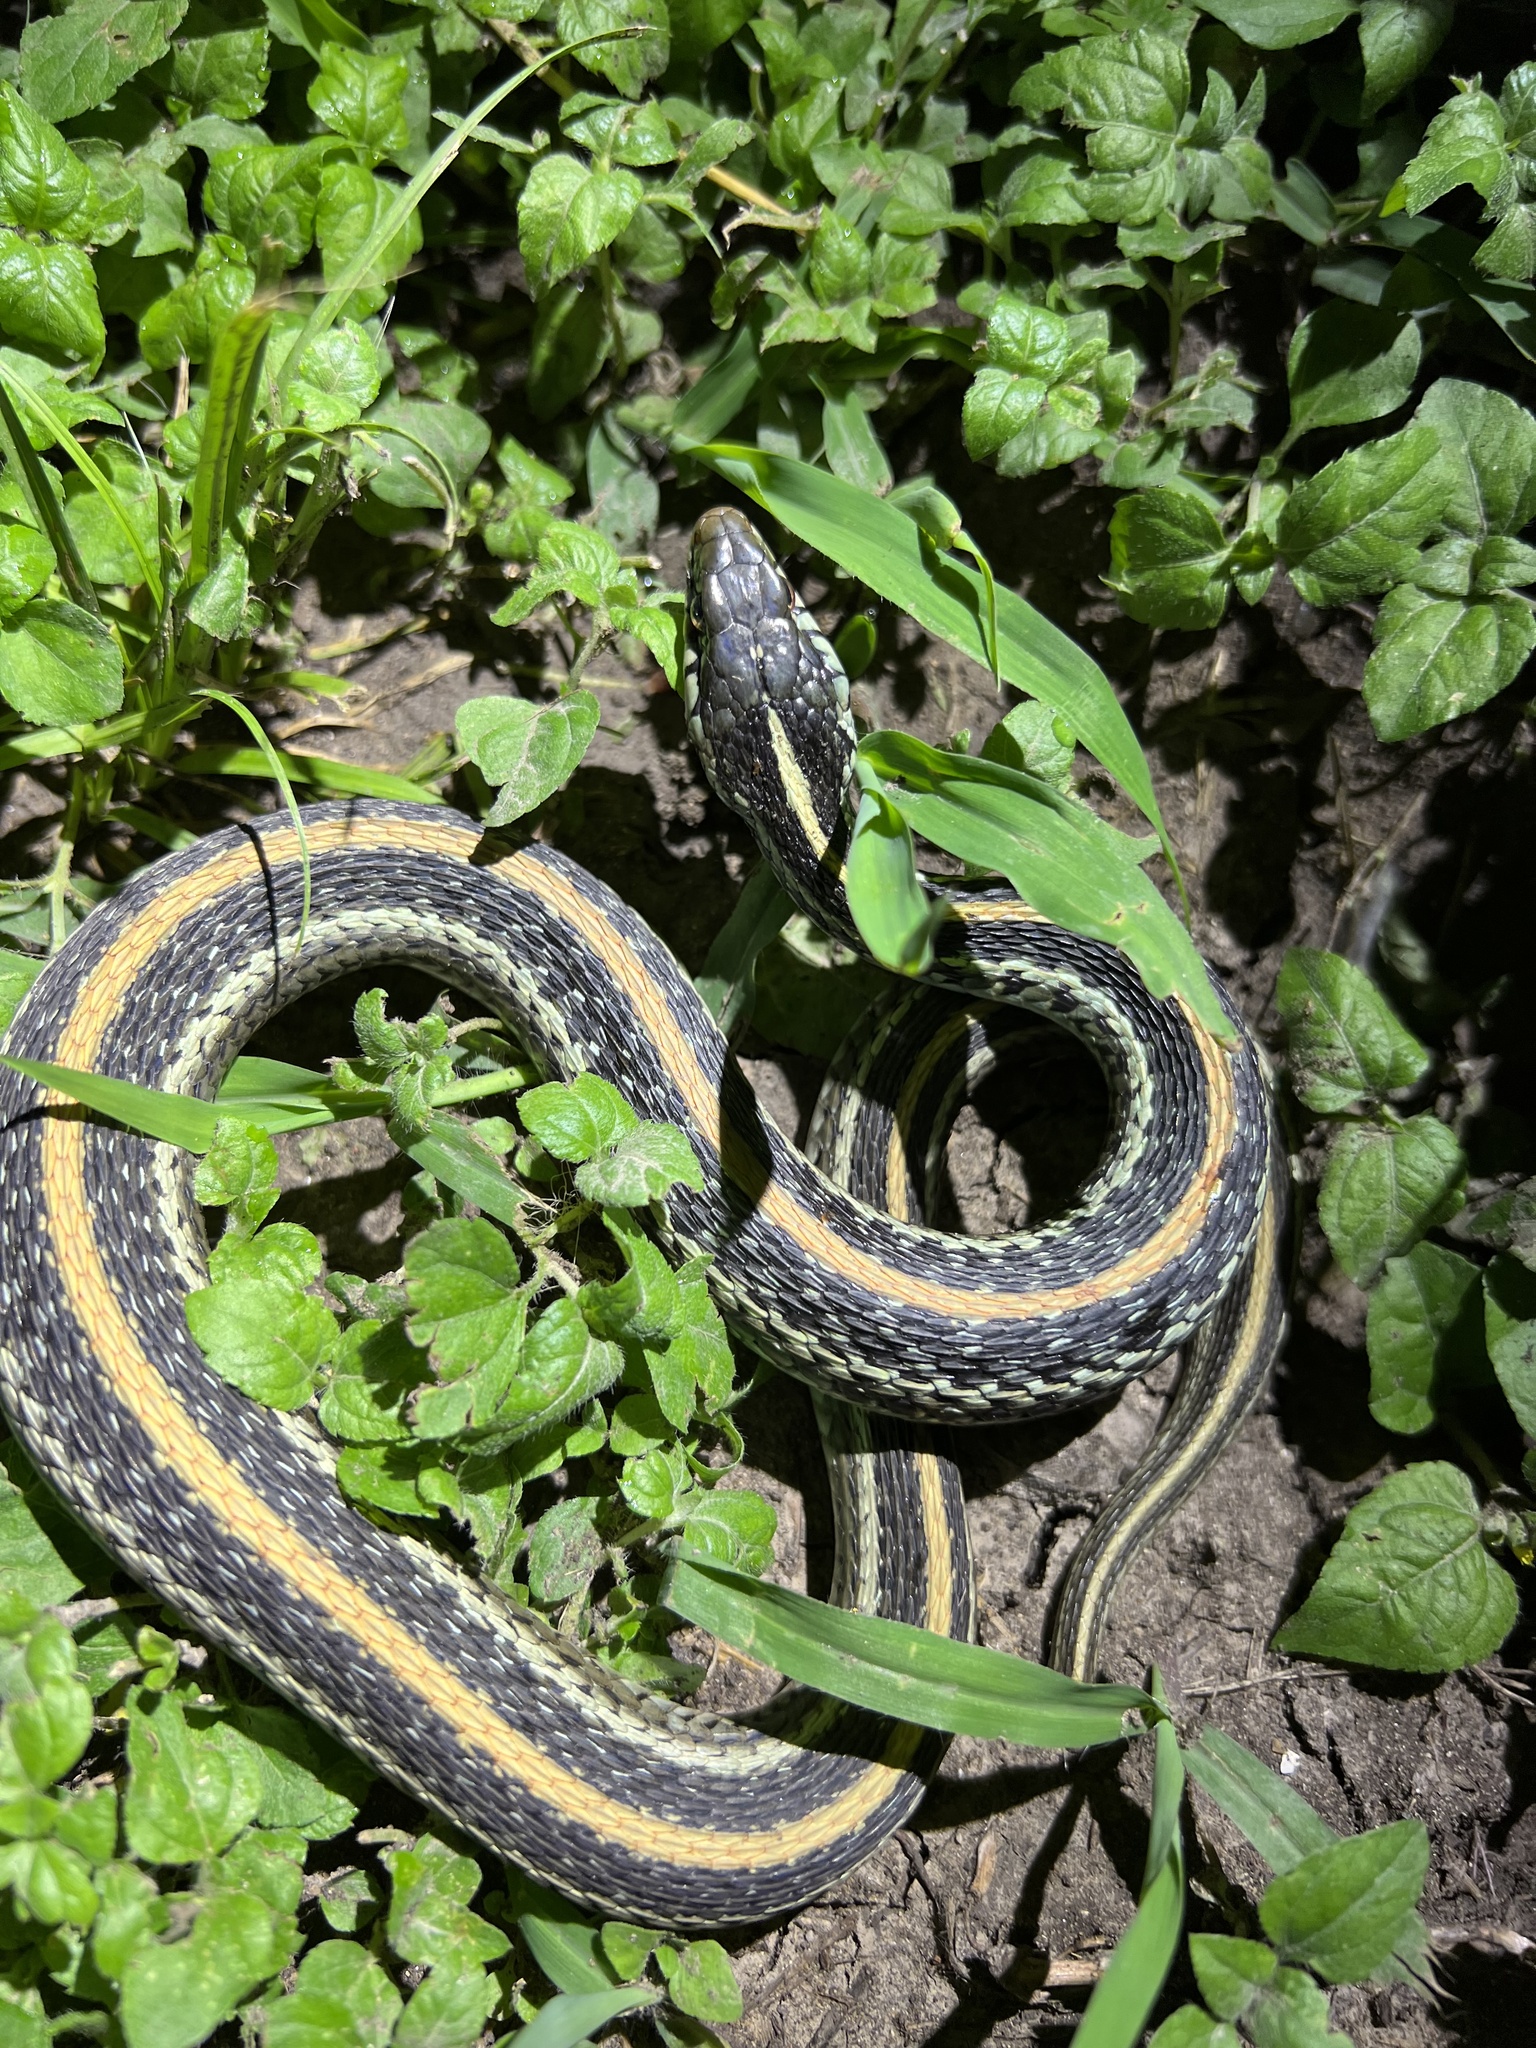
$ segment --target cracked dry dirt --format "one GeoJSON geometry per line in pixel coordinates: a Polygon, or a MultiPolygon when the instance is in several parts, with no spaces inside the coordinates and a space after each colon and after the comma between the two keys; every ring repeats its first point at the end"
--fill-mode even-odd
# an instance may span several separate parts
{"type": "MultiPolygon", "coordinates": [[[[1483,1037],[1452,1036],[1439,1107],[1460,1117],[1478,1174],[1532,1167],[1532,967],[1508,943],[1530,889],[1531,734],[1509,701],[1424,742],[1387,750],[1373,740],[1357,691],[1366,643],[1358,620],[1325,623],[1285,593],[1209,635],[1151,637],[1093,591],[1108,504],[1053,477],[1018,486],[969,524],[1003,576],[1094,649],[1142,731],[1195,905],[1195,936],[1272,1048],[1274,979],[1287,944],[1331,945],[1362,960],[1393,905],[1431,943],[1444,981],[1464,990],[1512,977],[1483,1037]],[[1053,565],[1027,573],[1046,533],[1053,565]]],[[[1438,2010],[1402,1990],[1338,1993],[1333,2018],[1361,2048],[1516,2048],[1536,2040],[1536,1966],[1515,1952],[1536,1934],[1536,1716],[1519,1681],[1532,1649],[1528,1623],[1504,1646],[1502,1665],[1440,1679],[1349,1672],[1281,1659],[1267,1648],[1353,1503],[1396,1462],[1457,1453],[1440,1438],[1407,1443],[1377,1429],[1367,1410],[1362,1304],[1309,1224],[1300,1232],[1292,1336],[1271,1393],[1197,1497],[1162,1528],[1121,1588],[1105,1659],[1110,1676],[1139,1678],[1155,1658],[1182,1713],[1212,1720],[1279,1770],[1341,1831],[1417,1814],[1434,1844],[1424,1917],[1447,1935],[1438,2010]]],[[[1143,1854],[1149,1763],[1142,1747],[1078,1759],[959,1739],[914,1823],[838,1890],[784,1923],[731,1937],[747,2014],[722,2034],[737,2048],[932,2048],[1067,2040],[1097,1963],[1128,1920],[1143,1854]]],[[[605,722],[586,762],[538,829],[621,891],[695,971],[751,861],[745,832],[708,792],[685,743],[679,709],[654,674],[629,675],[611,653],[598,664],[605,722]]],[[[1166,1366],[1114,1403],[1054,1423],[956,1436],[979,1575],[981,1640],[1034,1658],[1042,1653],[1052,1589],[1079,1535],[1154,1428],[1172,1375],[1166,1366]]],[[[343,726],[290,723],[296,743],[382,766],[404,765],[471,693],[540,688],[554,657],[532,638],[489,634],[462,605],[357,660],[343,726]]],[[[1078,1171],[1084,1142],[1069,1106],[1081,1095],[1091,1133],[1095,1088],[1069,1060],[1014,1094],[994,1088],[963,1118],[949,1153],[958,1214],[975,1230],[1010,1227],[1028,1190],[1078,1171]]],[[[284,1213],[322,1230],[333,1264],[376,1272],[398,1264],[399,1191],[408,1170],[377,1131],[355,1126],[286,1140],[284,1213]]],[[[805,1396],[778,1379],[743,1412],[751,1474],[780,1510],[779,1577],[814,1589],[826,1580],[831,1540],[805,1396]]],[[[989,677],[887,615],[861,709],[938,741],[969,725],[978,740],[998,714],[989,677]]],[[[1197,1792],[1192,1923],[1222,1932],[1253,1905],[1264,1871],[1236,1834],[1197,1792]]],[[[299,612],[312,647],[377,638],[407,615],[382,611],[355,553],[339,547],[317,562],[299,612]]],[[[802,1135],[821,1071],[815,1061],[754,1035],[744,1060],[769,1113],[802,1135]]],[[[13,786],[0,840],[15,867],[54,801],[43,785],[13,786]]],[[[677,494],[660,556],[674,586],[699,496],[677,494]]],[[[759,1678],[722,1655],[708,1680],[712,1705],[756,1697],[759,1678]]],[[[1094,799],[1127,826],[1129,811],[1099,777],[1094,799]]],[[[1292,1139],[1304,1176],[1319,1165],[1301,1126],[1292,1139]]],[[[1162,2010],[1194,1991],[1181,1965],[1162,2010]]],[[[1513,1469],[1510,1442],[1487,1443],[1513,1469]]]]}

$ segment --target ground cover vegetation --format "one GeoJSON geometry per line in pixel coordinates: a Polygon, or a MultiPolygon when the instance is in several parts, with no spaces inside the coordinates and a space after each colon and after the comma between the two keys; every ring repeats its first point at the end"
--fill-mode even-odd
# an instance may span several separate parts
{"type": "MultiPolygon", "coordinates": [[[[1517,731],[1535,585],[1536,68],[1500,10],[1436,0],[804,5],[795,0],[361,0],[83,0],[17,27],[0,70],[0,768],[44,779],[62,803],[41,855],[0,885],[0,991],[10,1015],[46,957],[135,867],[269,796],[377,795],[466,802],[499,829],[547,815],[599,727],[598,655],[679,674],[683,606],[652,551],[669,492],[718,478],[819,559],[849,673],[872,661],[878,599],[987,667],[1013,704],[979,751],[873,732],[861,742],[850,892],[870,951],[890,969],[921,969],[929,934],[912,833],[1130,954],[1152,987],[1209,1006],[1147,757],[1099,665],[997,579],[967,529],[966,494],[904,462],[914,429],[956,441],[991,492],[1051,470],[1116,495],[1100,571],[1128,619],[1165,636],[1205,634],[1276,592],[1369,630],[1363,696],[1376,736],[1407,748],[1480,712],[1517,731]],[[465,703],[454,727],[390,773],[287,746],[270,728],[339,688],[292,624],[298,581],[326,526],[344,518],[413,603],[543,629],[564,658],[551,686],[465,703]],[[1268,276],[1288,345],[1278,368],[1236,317],[1255,276],[1268,276]],[[468,280],[515,240],[515,290],[488,304],[468,280]]],[[[836,1617],[756,1578],[773,1557],[774,1509],[734,1484],[744,1383],[700,1271],[668,1269],[638,1219],[698,1166],[682,1133],[641,1122],[607,1083],[545,1081],[495,1023],[439,1005],[401,1022],[375,991],[356,1005],[356,1051],[322,1069],[242,1059],[214,1107],[53,1073],[91,1106],[200,1153],[198,1197],[226,1217],[188,1321],[212,1368],[273,1407],[315,1410],[350,1499],[457,1553],[623,1674],[685,1696],[701,1674],[668,1640],[686,1619],[791,1674],[941,1727],[1072,1749],[1137,1736],[1156,1753],[1142,1901],[1077,2029],[1082,2048],[1141,2039],[1181,1939],[1186,1771],[1274,1873],[1260,1896],[1187,1944],[1190,2001],[1161,2008],[1160,2048],[1334,2042],[1326,1986],[1435,1980],[1418,1904],[1430,1845],[1412,1817],[1340,1839],[1290,1785],[1210,1726],[1179,1736],[1158,1688],[1073,1688],[998,1654],[836,1617]],[[403,1267],[383,1281],[328,1271],[313,1233],[278,1219],[275,1133],[373,1115],[415,1164],[403,1267]]],[[[220,2033],[274,2044],[576,2042],[615,2022],[698,2043],[742,2014],[725,1949],[574,1914],[438,1827],[403,1828],[356,1763],[139,1593],[62,1517],[9,1439],[0,1505],[0,2044],[85,2033],[138,2048],[189,2048],[220,2033]]],[[[1445,1088],[1463,1042],[1509,995],[1508,960],[1465,993],[1390,906],[1363,952],[1293,949],[1278,980],[1293,1140],[1320,1164],[1315,1216],[1337,1267],[1365,1291],[1371,1411],[1405,1456],[1357,1505],[1275,1641],[1293,1655],[1431,1675],[1489,1659],[1512,1633],[1536,1531],[1536,1334],[1536,1162],[1515,1148],[1479,1172],[1468,1094],[1445,1088]]],[[[718,937],[700,986],[735,1030],[788,907],[756,881],[718,937]]],[[[812,1009],[848,1008],[823,963],[812,1009]]]]}

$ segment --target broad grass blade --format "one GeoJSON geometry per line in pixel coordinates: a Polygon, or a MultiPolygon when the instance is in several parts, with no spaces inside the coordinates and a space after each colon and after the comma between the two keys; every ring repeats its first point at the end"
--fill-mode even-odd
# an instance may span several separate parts
{"type": "Polygon", "coordinates": [[[658,2003],[660,1992],[648,1985],[638,1984],[582,1994],[561,1993],[551,2000],[526,2027],[505,2038],[507,2048],[577,2048],[577,2044],[592,2040],[597,2032],[619,2016],[658,2003]]]}
{"type": "Polygon", "coordinates": [[[100,603],[58,501],[43,475],[43,467],[15,410],[10,393],[11,382],[25,403],[31,396],[19,379],[13,380],[0,367],[0,452],[7,456],[7,471],[18,476],[34,521],[53,546],[60,574],[72,601],[95,616],[101,617],[100,603]]]}
{"type": "Polygon", "coordinates": [[[238,509],[245,451],[268,332],[274,317],[274,306],[257,301],[232,317],[216,344],[208,378],[207,411],[191,494],[188,589],[195,589],[215,566],[223,537],[238,509]]]}
{"type": "MultiPolygon", "coordinates": [[[[215,1104],[54,1063],[0,1055],[16,1070],[91,1109],[145,1135],[199,1154],[211,1148],[218,1119],[229,1114],[233,1104],[227,1099],[215,1104]]],[[[234,1105],[242,1119],[272,1134],[338,1120],[327,1107],[244,1096],[234,1105]]],[[[353,1114],[368,1114],[366,1107],[353,1114]]]]}
{"type": "Polygon", "coordinates": [[[422,1168],[488,1214],[509,1225],[517,1225],[524,1194],[505,1173],[497,1157],[462,1124],[443,1112],[431,1114],[425,1135],[402,1148],[422,1168]]]}
{"type": "MultiPolygon", "coordinates": [[[[1184,1788],[1183,1762],[1173,1723],[1165,1718],[1156,1727],[1150,1840],[1144,1880],[1137,1911],[1110,1958],[1073,2037],[1073,2048],[1135,2048],[1173,1963],[1182,1929],[1185,1877],[1180,1811],[1184,1788]]],[[[1162,1706],[1161,1686],[1154,1672],[1153,1688],[1162,1706]]]]}
{"type": "MultiPolygon", "coordinates": [[[[289,779],[340,796],[371,796],[439,805],[444,799],[434,789],[393,773],[315,755],[297,754],[285,749],[273,749],[289,779]]],[[[226,744],[192,749],[175,763],[179,773],[280,778],[262,748],[226,744]]]]}
{"type": "MultiPolygon", "coordinates": [[[[860,773],[871,767],[887,780],[883,798],[908,826],[955,856],[1005,875],[1023,900],[1054,922],[1125,951],[1155,996],[1178,992],[1210,1031],[1229,1040],[1234,1032],[1189,934],[1138,865],[1138,855],[1152,848],[1152,840],[1133,841],[1039,778],[995,762],[935,749],[899,731],[869,734],[859,747],[860,773]]],[[[850,859],[850,902],[865,929],[854,894],[850,859]]]]}
{"type": "Polygon", "coordinates": [[[670,1566],[662,1594],[666,1606],[737,1649],[816,1689],[898,1719],[957,1733],[1004,1739],[1042,1748],[1079,1748],[1121,1740],[1127,1712],[1156,1711],[1151,1697],[1135,1687],[1082,1684],[1054,1671],[985,1647],[959,1642],[904,1623],[856,1615],[748,1576],[696,1554],[684,1553],[670,1566]]]}

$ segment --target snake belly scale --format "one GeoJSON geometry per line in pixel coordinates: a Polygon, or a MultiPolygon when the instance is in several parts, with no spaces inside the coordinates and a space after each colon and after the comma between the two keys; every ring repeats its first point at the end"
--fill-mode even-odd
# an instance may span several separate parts
{"type": "MultiPolygon", "coordinates": [[[[39,977],[9,1032],[6,1051],[209,1098],[239,1048],[281,1005],[351,969],[409,961],[510,1022],[553,1075],[593,1070],[616,1082],[639,1113],[689,1130],[706,1186],[671,1197],[655,1228],[679,1255],[709,1254],[721,1309],[746,1342],[840,1401],[828,1425],[834,1496],[846,1514],[837,1593],[851,1604],[965,1637],[973,1622],[962,1507],[953,1468],[891,1418],[980,1421],[1070,1405],[1118,1386],[1233,1304],[1250,1384],[1279,1325],[1248,1309],[1276,1210],[1267,1091],[1251,1042],[1219,1043],[1174,1002],[1155,1003],[1120,957],[994,897],[952,905],[939,941],[940,973],[954,987],[1061,1016],[1097,1053],[1114,1097],[1114,1135],[1075,1215],[1031,1235],[978,1244],[879,1213],[767,1127],[691,981],[643,921],[581,867],[538,845],[496,859],[471,821],[437,808],[361,802],[306,813],[314,907],[301,945],[301,845],[286,818],[214,835],[145,869],[88,919],[39,977]]],[[[598,1908],[674,1926],[717,1925],[775,1914],[836,1882],[912,1812],[944,1739],[793,1692],[749,1726],[674,1706],[633,1689],[423,1544],[373,1525],[340,1497],[324,1442],[303,1420],[257,1407],[210,1372],[187,1332],[181,1298],[203,1280],[205,1248],[186,1155],[98,1122],[7,1069],[0,1076],[0,1400],[53,1487],[125,1567],[389,1776],[541,1879],[598,1908]]]]}

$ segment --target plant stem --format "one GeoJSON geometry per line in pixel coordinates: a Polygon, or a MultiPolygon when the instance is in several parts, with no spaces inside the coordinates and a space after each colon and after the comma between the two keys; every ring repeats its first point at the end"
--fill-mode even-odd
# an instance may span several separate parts
{"type": "Polygon", "coordinates": [[[66,901],[69,889],[71,867],[84,799],[84,769],[78,765],[71,769],[68,799],[60,829],[59,843],[46,887],[49,904],[50,952],[57,952],[68,935],[66,921],[66,901]]]}

